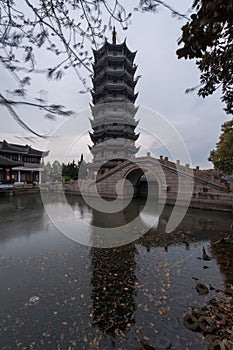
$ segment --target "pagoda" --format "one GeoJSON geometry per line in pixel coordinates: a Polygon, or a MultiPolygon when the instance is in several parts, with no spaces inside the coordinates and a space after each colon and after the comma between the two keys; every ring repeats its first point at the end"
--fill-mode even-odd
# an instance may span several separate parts
{"type": "Polygon", "coordinates": [[[137,81],[134,77],[137,67],[134,63],[136,52],[131,52],[128,48],[125,41],[120,44],[116,44],[116,32],[114,27],[112,35],[112,44],[106,40],[103,46],[97,50],[93,50],[94,55],[93,74],[92,104],[91,109],[93,118],[90,120],[93,131],[89,133],[93,144],[89,148],[93,156],[93,162],[91,166],[93,170],[101,168],[103,173],[105,168],[112,168],[122,161],[133,158],[140,148],[135,147],[135,142],[140,135],[135,133],[135,129],[138,123],[134,118],[138,108],[134,104],[138,95],[134,91],[137,81]]]}

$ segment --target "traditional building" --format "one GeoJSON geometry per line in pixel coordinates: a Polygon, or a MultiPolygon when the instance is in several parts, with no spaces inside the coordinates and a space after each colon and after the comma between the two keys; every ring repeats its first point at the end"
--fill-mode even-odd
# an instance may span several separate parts
{"type": "Polygon", "coordinates": [[[125,41],[121,44],[116,44],[116,34],[115,27],[113,31],[112,44],[106,40],[103,46],[97,50],[93,50],[95,60],[93,67],[94,72],[93,79],[93,87],[92,94],[93,104],[91,107],[93,119],[91,121],[93,132],[89,134],[94,146],[89,146],[93,157],[93,162],[91,166],[92,169],[98,169],[100,164],[102,164],[101,169],[114,167],[120,161],[134,157],[139,148],[135,147],[135,142],[140,135],[135,133],[135,129],[138,123],[134,118],[138,108],[134,106],[137,95],[134,91],[137,81],[134,77],[137,67],[134,63],[136,52],[131,52],[128,48],[125,41]]]}
{"type": "Polygon", "coordinates": [[[11,144],[4,140],[3,142],[0,142],[0,183],[13,183],[17,182],[30,183],[41,183],[41,175],[43,170],[42,163],[42,157],[46,156],[48,153],[34,149],[30,146],[27,145],[25,146],[17,144],[11,144]]]}

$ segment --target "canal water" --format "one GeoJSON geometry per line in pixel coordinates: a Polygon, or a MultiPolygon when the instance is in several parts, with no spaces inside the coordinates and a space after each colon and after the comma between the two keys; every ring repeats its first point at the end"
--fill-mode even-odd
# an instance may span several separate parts
{"type": "MultiPolygon", "coordinates": [[[[208,339],[202,333],[189,331],[183,324],[183,314],[190,312],[192,307],[207,305],[209,301],[233,282],[232,244],[218,250],[214,242],[230,233],[232,221],[232,214],[228,213],[190,209],[179,226],[172,233],[165,233],[164,227],[173,208],[166,207],[157,221],[155,227],[135,241],[123,246],[111,248],[101,248],[86,246],[71,240],[62,234],[49,219],[39,195],[32,195],[4,198],[0,198],[0,335],[0,349],[111,349],[121,350],[166,349],[187,349],[200,350],[208,348],[208,339]],[[198,282],[211,286],[208,294],[199,296],[195,287],[198,282]],[[202,260],[202,247],[212,259],[207,261],[202,260]]],[[[106,228],[106,216],[100,213],[96,214],[79,196],[68,196],[68,202],[72,210],[79,214],[85,223],[96,222],[106,228]]],[[[124,220],[129,221],[143,206],[142,200],[135,200],[124,214],[124,220]]],[[[108,227],[116,225],[115,220],[108,220],[108,227]]]]}

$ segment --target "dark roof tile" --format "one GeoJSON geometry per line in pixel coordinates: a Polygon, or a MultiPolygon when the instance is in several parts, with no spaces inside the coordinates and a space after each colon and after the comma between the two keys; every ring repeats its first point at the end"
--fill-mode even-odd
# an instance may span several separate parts
{"type": "Polygon", "coordinates": [[[21,162],[15,161],[7,158],[0,155],[0,167],[10,167],[23,166],[23,163],[21,162]]]}
{"type": "Polygon", "coordinates": [[[29,155],[42,157],[43,153],[44,153],[44,157],[46,155],[46,151],[45,153],[43,151],[37,150],[28,145],[22,145],[9,143],[5,140],[1,142],[0,143],[0,152],[2,151],[12,153],[12,152],[17,153],[29,155]]]}

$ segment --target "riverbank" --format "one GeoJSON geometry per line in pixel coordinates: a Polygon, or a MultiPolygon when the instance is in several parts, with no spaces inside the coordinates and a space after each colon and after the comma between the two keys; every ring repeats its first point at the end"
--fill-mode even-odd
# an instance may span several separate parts
{"type": "Polygon", "coordinates": [[[7,196],[7,197],[11,196],[29,194],[33,194],[38,193],[40,192],[40,188],[39,185],[31,184],[22,184],[18,185],[10,184],[4,184],[6,185],[1,184],[0,187],[0,196],[7,196]]]}
{"type": "MultiPolygon", "coordinates": [[[[194,189],[189,207],[191,208],[211,210],[221,211],[233,213],[233,192],[214,192],[213,190],[210,192],[203,192],[195,190],[194,189]]],[[[48,191],[55,192],[63,192],[66,194],[81,196],[81,192],[82,193],[88,196],[94,196],[94,197],[98,195],[91,190],[90,186],[90,182],[85,180],[81,182],[81,189],[77,182],[74,182],[70,184],[55,183],[41,186],[41,191],[48,192],[48,191]]],[[[176,203],[176,197],[177,193],[167,192],[166,205],[173,205],[177,204],[179,206],[187,205],[186,197],[184,193],[183,201],[181,195],[178,203],[176,203]]],[[[155,195],[155,201],[159,200],[155,195]]]]}
{"type": "MultiPolygon", "coordinates": [[[[233,348],[233,320],[232,316],[233,308],[232,310],[233,302],[233,289],[232,278],[230,277],[229,282],[223,288],[216,288],[206,281],[206,283],[196,283],[196,290],[199,295],[207,295],[211,289],[214,293],[209,301],[201,307],[197,307],[194,305],[189,307],[189,311],[183,315],[183,320],[184,326],[191,331],[201,333],[208,341],[208,350],[229,350],[233,348]]],[[[220,255],[224,254],[226,255],[232,252],[233,244],[233,234],[229,234],[227,237],[223,237],[217,240],[212,242],[212,251],[214,255],[218,260],[222,266],[229,264],[228,269],[232,264],[232,260],[220,255]]],[[[204,252],[202,258],[202,260],[210,262],[212,258],[204,252]]],[[[209,265],[205,265],[205,268],[211,268],[211,262],[209,265]]],[[[198,278],[195,279],[198,282],[198,278]]]]}
{"type": "MultiPolygon", "coordinates": [[[[77,181],[70,184],[59,183],[61,182],[47,184],[35,185],[31,184],[15,185],[5,185],[0,187],[0,196],[14,196],[27,194],[31,194],[43,192],[60,192],[62,193],[80,196],[83,194],[95,197],[99,195],[92,191],[90,187],[90,181],[83,180],[81,183],[81,188],[77,181]]],[[[193,191],[192,197],[189,206],[191,208],[211,210],[227,212],[233,213],[233,192],[215,192],[213,191],[209,192],[193,191]]],[[[176,203],[176,193],[169,192],[167,193],[166,204],[170,205],[187,206],[186,197],[184,193],[183,201],[181,195],[178,203],[176,203]]],[[[158,200],[155,195],[155,201],[158,200]]]]}

